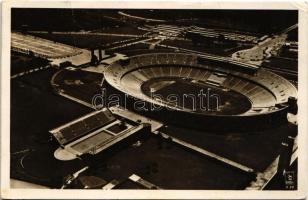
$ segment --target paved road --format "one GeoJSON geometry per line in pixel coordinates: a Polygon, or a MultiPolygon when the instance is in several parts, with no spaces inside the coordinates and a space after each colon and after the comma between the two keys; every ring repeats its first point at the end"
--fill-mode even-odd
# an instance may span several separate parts
{"type": "Polygon", "coordinates": [[[11,78],[12,79],[26,75],[36,72],[46,69],[50,67],[50,65],[46,65],[48,66],[40,67],[24,71],[20,73],[12,75],[11,78]]]}
{"type": "MultiPolygon", "coordinates": [[[[128,34],[123,34],[107,33],[95,32],[83,31],[80,31],[76,32],[52,32],[52,34],[56,34],[69,35],[89,35],[104,36],[108,36],[125,37],[133,37],[137,38],[141,36],[140,35],[128,34]]],[[[49,34],[48,33],[47,31],[29,31],[29,33],[45,34],[49,34]]]]}
{"type": "Polygon", "coordinates": [[[123,16],[136,19],[143,20],[149,22],[166,22],[166,20],[162,20],[147,18],[136,16],[131,15],[121,11],[120,11],[117,13],[123,16]]]}

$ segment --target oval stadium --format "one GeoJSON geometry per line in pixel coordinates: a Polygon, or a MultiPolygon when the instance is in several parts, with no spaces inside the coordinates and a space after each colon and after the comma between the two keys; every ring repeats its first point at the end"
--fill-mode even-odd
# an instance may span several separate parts
{"type": "MultiPolygon", "coordinates": [[[[105,70],[104,75],[109,85],[121,92],[129,95],[159,108],[159,112],[165,112],[164,116],[165,120],[172,121],[176,123],[180,123],[190,121],[189,126],[199,127],[199,122],[207,128],[218,130],[220,126],[218,124],[222,123],[230,128],[245,129],[242,123],[248,123],[255,128],[280,124],[286,121],[286,114],[288,106],[287,102],[289,97],[296,97],[297,89],[288,81],[282,77],[267,70],[245,64],[216,57],[200,57],[191,54],[177,53],[152,53],[133,56],[127,59],[117,61],[113,63],[105,70]],[[172,119],[173,112],[180,113],[176,120],[172,119]]],[[[155,109],[152,109],[152,114],[155,114],[155,109]]]]}

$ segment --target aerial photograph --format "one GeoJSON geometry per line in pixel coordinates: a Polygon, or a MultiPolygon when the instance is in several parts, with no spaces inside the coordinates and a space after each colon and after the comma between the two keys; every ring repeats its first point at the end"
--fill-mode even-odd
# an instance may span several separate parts
{"type": "Polygon", "coordinates": [[[298,10],[162,9],[103,9],[31,8],[11,8],[10,85],[10,183],[12,188],[73,189],[130,190],[298,190],[298,148],[297,144],[298,130],[298,10]]]}

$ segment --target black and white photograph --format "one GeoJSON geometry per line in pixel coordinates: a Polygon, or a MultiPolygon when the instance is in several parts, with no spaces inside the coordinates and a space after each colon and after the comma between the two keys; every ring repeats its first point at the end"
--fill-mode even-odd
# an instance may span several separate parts
{"type": "Polygon", "coordinates": [[[301,135],[308,133],[299,128],[299,91],[307,86],[299,86],[299,43],[299,9],[276,9],[272,8],[250,9],[193,7],[159,8],[153,7],[135,8],[122,6],[108,7],[96,7],[93,1],[90,7],[41,7],[28,5],[10,7],[8,24],[10,35],[2,35],[2,40],[10,40],[7,52],[9,65],[1,67],[8,71],[9,93],[5,97],[10,101],[5,104],[8,111],[8,138],[1,138],[8,148],[7,161],[9,187],[13,189],[57,189],[61,191],[71,191],[71,197],[78,198],[73,192],[110,191],[136,193],[140,191],[243,191],[248,192],[264,191],[296,192],[301,190],[299,183],[301,162],[306,163],[299,156],[301,135]]]}

